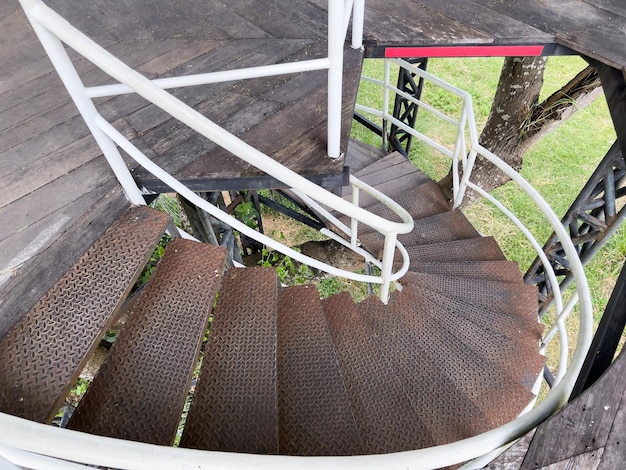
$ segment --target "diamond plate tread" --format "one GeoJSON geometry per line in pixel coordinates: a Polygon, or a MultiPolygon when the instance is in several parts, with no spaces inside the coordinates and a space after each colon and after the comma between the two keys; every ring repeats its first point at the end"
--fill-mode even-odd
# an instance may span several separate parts
{"type": "Polygon", "coordinates": [[[489,363],[489,367],[496,373],[505,374],[530,391],[542,371],[546,358],[539,353],[541,338],[536,329],[530,327],[520,328],[520,323],[517,319],[465,303],[461,301],[429,291],[425,288],[411,286],[410,293],[420,300],[420,304],[428,303],[438,306],[438,311],[420,310],[420,315],[430,314],[447,336],[469,348],[489,363]]]}
{"type": "MultiPolygon", "coordinates": [[[[415,220],[415,225],[413,231],[407,234],[400,234],[397,239],[406,247],[466,239],[480,237],[480,235],[460,211],[456,210],[448,211],[418,220],[415,220]]],[[[373,253],[377,253],[384,248],[384,236],[378,232],[372,232],[359,237],[359,239],[363,246],[373,253]]]]}
{"type": "Polygon", "coordinates": [[[475,305],[466,301],[461,300],[448,294],[437,293],[426,286],[419,287],[415,285],[411,285],[406,287],[412,291],[416,291],[433,298],[450,300],[455,306],[466,310],[458,314],[461,315],[476,323],[481,327],[495,330],[512,342],[519,342],[535,346],[541,339],[543,330],[543,326],[538,320],[536,316],[533,322],[488,307],[475,305]]]}
{"type": "Polygon", "coordinates": [[[178,239],[169,243],[153,275],[133,307],[128,320],[102,367],[85,394],[68,425],[70,429],[111,437],[162,445],[172,445],[190,385],[192,375],[198,361],[199,353],[216,293],[222,278],[226,254],[223,248],[183,239],[178,239]]]}
{"type": "MultiPolygon", "coordinates": [[[[503,261],[507,260],[493,237],[480,237],[475,238],[423,245],[406,247],[408,253],[411,261],[411,266],[415,263],[427,262],[478,261],[503,261]]],[[[395,261],[400,262],[402,257],[397,251],[395,261]]]]}
{"type": "MultiPolygon", "coordinates": [[[[432,181],[427,181],[417,186],[413,187],[393,197],[394,201],[402,207],[416,220],[422,219],[428,217],[441,213],[449,211],[450,205],[443,195],[438,185],[432,181]]],[[[392,221],[401,222],[401,219],[392,210],[382,203],[377,203],[366,208],[370,212],[392,221]]],[[[361,224],[359,226],[359,236],[365,235],[374,231],[371,227],[361,224]]],[[[345,216],[338,219],[350,227],[350,218],[345,216]]]]}
{"type": "Polygon", "coordinates": [[[510,283],[523,283],[523,278],[516,261],[456,261],[454,262],[416,262],[412,264],[411,270],[420,273],[445,275],[468,278],[488,280],[510,283]]]}
{"type": "Polygon", "coordinates": [[[35,305],[0,341],[0,411],[35,421],[51,421],[95,348],[151,255],[168,223],[169,216],[144,206],[131,209],[120,217],[87,251],[35,305]]]}
{"type": "MultiPolygon", "coordinates": [[[[511,421],[529,404],[534,397],[529,388],[524,386],[516,379],[500,372],[498,360],[491,362],[481,354],[485,351],[473,349],[473,344],[462,341],[468,338],[451,336],[451,330],[442,328],[442,322],[434,319],[439,315],[444,315],[441,304],[428,298],[417,295],[414,291],[408,289],[398,295],[393,310],[408,331],[416,327],[422,328],[421,334],[428,335],[429,343],[427,360],[436,361],[458,388],[466,394],[483,414],[483,421],[472,423],[479,432],[483,432],[511,421]],[[418,314],[422,318],[415,324],[415,318],[418,314]]],[[[532,351],[537,355],[538,343],[532,351]]]]}
{"type": "Polygon", "coordinates": [[[397,296],[393,295],[387,307],[373,296],[357,304],[357,308],[365,320],[372,336],[375,338],[394,375],[398,378],[414,410],[418,412],[421,420],[427,427],[435,445],[445,444],[469,437],[477,433],[473,423],[483,420],[483,414],[464,391],[458,389],[456,384],[442,368],[440,363],[429,359],[430,341],[427,330],[419,325],[420,315],[414,315],[415,319],[411,329],[407,329],[405,325],[398,316],[392,312],[393,304],[397,296]]]}
{"type": "Polygon", "coordinates": [[[518,318],[531,328],[537,329],[541,335],[543,328],[537,321],[537,287],[524,284],[516,284],[457,277],[409,272],[401,279],[404,286],[416,285],[427,288],[432,291],[461,300],[473,305],[479,306],[518,318]]]}
{"type": "Polygon", "coordinates": [[[341,375],[317,290],[314,286],[304,285],[281,289],[279,294],[278,313],[278,353],[277,358],[278,386],[278,401],[279,453],[289,455],[351,455],[363,453],[351,407],[341,375]]]}
{"type": "Polygon", "coordinates": [[[353,409],[356,422],[363,444],[363,449],[366,454],[374,454],[405,451],[433,446],[434,442],[427,427],[413,408],[401,385],[380,350],[376,341],[371,335],[363,317],[357,312],[357,308],[349,294],[345,292],[325,299],[322,303],[345,384],[353,409]]]}
{"type": "Polygon", "coordinates": [[[394,368],[412,399],[421,401],[421,409],[414,402],[414,407],[423,411],[422,420],[432,424],[428,427],[439,445],[459,439],[460,435],[466,437],[490,430],[515,418],[534,396],[529,391],[506,375],[494,373],[485,359],[463,343],[452,341],[450,337],[433,318],[439,310],[439,305],[406,291],[394,294],[385,311],[368,309],[365,313],[373,332],[383,341],[385,353],[394,358],[394,368]]]}
{"type": "Polygon", "coordinates": [[[277,454],[278,448],[276,373],[277,311],[278,281],[274,268],[233,268],[225,275],[215,312],[200,374],[181,440],[181,447],[221,451],[269,454],[277,454]]]}

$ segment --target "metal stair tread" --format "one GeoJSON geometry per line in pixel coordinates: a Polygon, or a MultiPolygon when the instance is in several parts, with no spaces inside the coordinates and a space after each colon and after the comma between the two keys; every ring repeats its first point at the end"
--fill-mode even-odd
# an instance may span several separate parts
{"type": "MultiPolygon", "coordinates": [[[[419,245],[423,245],[463,239],[474,238],[480,237],[480,235],[459,209],[455,209],[423,218],[414,221],[414,228],[409,234],[399,234],[398,239],[405,247],[419,245]]],[[[377,232],[371,232],[358,237],[363,246],[373,253],[377,253],[384,248],[384,236],[377,232]]]]}
{"type": "MultiPolygon", "coordinates": [[[[402,192],[431,180],[407,159],[397,152],[394,152],[353,174],[358,179],[382,192],[390,197],[393,197],[402,192]]],[[[362,192],[360,193],[361,207],[367,207],[377,202],[374,198],[362,192]]],[[[347,200],[352,200],[352,187],[348,185],[342,188],[342,197],[347,200]]]]}
{"type": "Polygon", "coordinates": [[[426,287],[410,286],[409,294],[419,299],[420,305],[429,302],[437,307],[437,311],[421,310],[420,315],[429,314],[443,332],[455,342],[462,343],[476,352],[489,363],[491,369],[512,378],[527,390],[531,389],[543,369],[546,358],[539,353],[541,338],[538,330],[514,317],[499,314],[497,311],[481,308],[453,298],[431,291],[426,287]]]}
{"type": "Polygon", "coordinates": [[[433,318],[437,315],[438,305],[411,293],[407,290],[393,295],[385,309],[364,310],[372,331],[382,343],[382,348],[393,360],[392,366],[401,379],[412,400],[421,403],[413,406],[423,411],[423,420],[430,423],[430,428],[438,444],[449,442],[487,431],[512,419],[520,413],[533,397],[529,390],[503,374],[494,374],[486,360],[466,345],[451,339],[433,318]]]}
{"type": "Polygon", "coordinates": [[[278,351],[277,356],[279,453],[286,455],[354,455],[363,453],[351,407],[339,368],[317,290],[312,284],[280,289],[278,311],[278,351]]]}
{"type": "MultiPolygon", "coordinates": [[[[419,333],[422,343],[426,345],[422,362],[435,361],[457,386],[458,390],[463,391],[483,413],[483,419],[472,424],[482,432],[506,423],[515,418],[530,402],[534,397],[530,391],[530,386],[524,386],[515,378],[502,373],[496,373],[493,367],[498,361],[493,362],[483,355],[483,351],[475,348],[473,344],[450,328],[444,328],[441,321],[437,319],[442,313],[441,304],[410,289],[398,293],[393,300],[393,313],[397,315],[407,332],[416,328],[420,329],[419,333]],[[419,321],[414,320],[419,315],[419,321]]],[[[434,390],[435,397],[438,392],[434,390]]]]}
{"type": "MultiPolygon", "coordinates": [[[[457,240],[439,243],[406,247],[411,263],[443,261],[503,261],[507,260],[493,237],[479,237],[469,239],[457,240]]],[[[396,253],[395,262],[401,261],[400,254],[396,253]]]]}
{"type": "Polygon", "coordinates": [[[342,375],[351,403],[364,452],[368,454],[399,452],[432,446],[434,442],[427,427],[420,419],[420,413],[413,408],[398,378],[394,375],[376,341],[370,332],[364,319],[359,313],[356,306],[347,291],[321,301],[332,338],[342,375]]]}
{"type": "Polygon", "coordinates": [[[536,307],[538,299],[536,287],[523,284],[515,284],[484,280],[441,275],[434,275],[412,272],[408,272],[403,278],[403,285],[409,286],[414,285],[425,287],[435,292],[453,297],[474,305],[492,309],[510,315],[520,318],[532,328],[536,323],[536,328],[541,328],[537,321],[536,307]]]}
{"type": "Polygon", "coordinates": [[[36,421],[48,421],[52,419],[89,358],[91,352],[97,345],[160,239],[169,221],[168,215],[143,206],[130,209],[114,223],[35,305],[0,341],[0,410],[17,416],[36,421]]]}
{"type": "Polygon", "coordinates": [[[517,262],[511,261],[436,261],[434,262],[414,262],[411,266],[411,271],[419,273],[446,275],[457,277],[471,278],[511,283],[523,283],[523,278],[517,262]]]}
{"type": "Polygon", "coordinates": [[[415,313],[415,321],[408,330],[406,324],[396,315],[391,313],[390,307],[386,307],[376,298],[370,297],[356,305],[358,310],[366,321],[371,334],[376,340],[391,369],[401,383],[412,405],[428,428],[435,445],[441,445],[470,437],[476,433],[475,422],[480,422],[485,416],[468,395],[458,389],[455,383],[436,361],[424,360],[428,357],[427,346],[430,340],[425,334],[425,326],[421,325],[421,317],[415,313]]]}
{"type": "Polygon", "coordinates": [[[154,273],[135,304],[127,322],[102,367],[85,394],[68,425],[72,429],[105,436],[162,445],[172,445],[174,440],[187,394],[217,290],[222,278],[226,254],[223,248],[178,238],[169,244],[154,273]]]}
{"type": "MultiPolygon", "coordinates": [[[[417,220],[435,215],[449,210],[449,204],[441,192],[437,184],[429,180],[417,186],[414,186],[407,190],[395,196],[393,200],[406,210],[413,218],[417,220]]],[[[365,209],[374,214],[396,222],[402,221],[392,210],[382,203],[378,202],[365,208],[365,209]]],[[[359,237],[375,231],[366,225],[360,223],[359,228],[359,237]]],[[[350,217],[344,216],[338,219],[348,226],[350,226],[350,217]]]]}
{"type": "Polygon", "coordinates": [[[209,450],[266,454],[277,454],[278,447],[276,379],[277,301],[279,285],[274,268],[233,268],[226,273],[216,306],[200,373],[179,446],[209,450]]]}

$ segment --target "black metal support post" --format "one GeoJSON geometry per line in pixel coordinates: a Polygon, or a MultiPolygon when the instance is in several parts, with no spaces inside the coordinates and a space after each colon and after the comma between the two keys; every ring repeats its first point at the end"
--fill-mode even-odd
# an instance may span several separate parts
{"type": "MultiPolygon", "coordinates": [[[[626,216],[624,208],[617,210],[619,199],[626,197],[626,163],[617,140],[595,171],[563,218],[562,223],[569,231],[571,239],[575,246],[583,265],[589,262],[601,247],[620,226],[626,216]]],[[[544,250],[556,274],[561,277],[561,289],[567,287],[573,279],[567,257],[557,236],[553,233],[544,246],[544,250]]],[[[538,285],[539,291],[540,312],[543,313],[554,297],[541,262],[537,257],[526,274],[525,283],[538,285]]]]}
{"type": "MultiPolygon", "coordinates": [[[[397,119],[410,128],[414,128],[417,119],[418,105],[408,99],[400,94],[396,94],[394,104],[393,117],[397,119]]],[[[424,83],[423,78],[415,79],[417,75],[405,69],[400,68],[397,83],[397,88],[406,94],[418,100],[421,99],[424,83]]],[[[395,150],[407,157],[410,151],[413,136],[393,123],[388,134],[389,150],[395,150]]],[[[414,58],[405,60],[423,70],[426,70],[428,58],[414,58]]]]}
{"type": "Polygon", "coordinates": [[[626,324],[626,263],[624,263],[619,277],[596,332],[589,351],[571,395],[570,401],[578,396],[591,385],[607,370],[614,358],[618,345],[626,324]]]}
{"type": "MultiPolygon", "coordinates": [[[[362,125],[375,134],[383,138],[383,147],[390,151],[398,151],[407,158],[412,144],[412,135],[396,125],[392,124],[387,132],[387,124],[385,122],[382,127],[373,122],[363,115],[356,112],[354,114],[354,120],[362,125]]],[[[393,117],[409,127],[414,129],[419,106],[402,95],[396,94],[394,101],[393,117]]],[[[423,91],[424,81],[421,77],[416,80],[416,75],[400,67],[397,80],[397,88],[405,94],[419,100],[423,91]]],[[[423,70],[426,70],[428,58],[413,58],[404,60],[415,65],[423,70]]]]}

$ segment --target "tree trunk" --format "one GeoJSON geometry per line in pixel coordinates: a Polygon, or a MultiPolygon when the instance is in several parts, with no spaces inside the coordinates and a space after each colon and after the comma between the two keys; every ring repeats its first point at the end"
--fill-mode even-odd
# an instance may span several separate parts
{"type": "MultiPolygon", "coordinates": [[[[487,122],[479,139],[481,145],[493,152],[519,172],[522,165],[523,156],[532,145],[571,116],[578,110],[591,103],[601,92],[600,81],[593,67],[587,67],[566,85],[543,102],[539,103],[539,96],[543,82],[546,61],[546,57],[516,57],[504,59],[498,86],[487,122]]],[[[470,180],[488,192],[507,182],[508,178],[483,158],[478,156],[470,180]]],[[[452,198],[452,174],[450,173],[438,183],[446,195],[452,198]]],[[[468,192],[464,201],[465,206],[476,199],[476,195],[468,192]]]]}

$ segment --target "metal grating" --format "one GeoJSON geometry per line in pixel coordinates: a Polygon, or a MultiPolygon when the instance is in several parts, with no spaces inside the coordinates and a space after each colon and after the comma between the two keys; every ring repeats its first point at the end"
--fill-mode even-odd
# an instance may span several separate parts
{"type": "Polygon", "coordinates": [[[329,298],[323,301],[323,306],[348,394],[352,404],[358,430],[362,440],[364,453],[373,454],[405,451],[433,446],[434,442],[427,427],[421,420],[417,411],[413,409],[410,402],[401,385],[368,329],[366,324],[348,293],[343,293],[329,298]]]}
{"type": "Polygon", "coordinates": [[[137,207],[128,211],[97,240],[71,269],[67,271],[55,286],[40,299],[30,312],[11,329],[0,341],[0,410],[21,417],[36,421],[48,421],[53,418],[94,348],[100,340],[112,317],[129,291],[159,240],[169,219],[167,215],[145,207],[137,207]]]}
{"type": "Polygon", "coordinates": [[[134,306],[127,323],[113,347],[105,363],[92,383],[69,423],[69,428],[100,435],[163,445],[172,445],[175,436],[214,300],[221,279],[225,261],[225,249],[188,240],[178,239],[168,245],[157,269],[134,306]]]}
{"type": "Polygon", "coordinates": [[[245,269],[232,269],[225,275],[224,286],[221,290],[213,321],[201,372],[181,440],[181,446],[209,450],[269,454],[276,454],[278,450],[276,379],[276,320],[278,281],[274,270],[266,268],[249,268],[245,269]]]}
{"type": "Polygon", "coordinates": [[[307,285],[281,289],[278,310],[278,397],[279,453],[289,455],[349,455],[363,453],[351,408],[337,362],[316,287],[307,285]]]}

